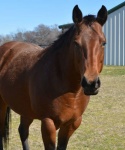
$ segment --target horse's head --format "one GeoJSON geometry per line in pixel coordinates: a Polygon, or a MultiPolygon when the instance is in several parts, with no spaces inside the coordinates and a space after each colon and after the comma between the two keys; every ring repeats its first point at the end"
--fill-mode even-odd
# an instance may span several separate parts
{"type": "Polygon", "coordinates": [[[78,7],[78,5],[76,5],[73,10],[73,19],[75,26],[75,35],[74,39],[75,47],[82,52],[82,69],[81,71],[82,79],[81,83],[84,90],[84,93],[87,95],[94,95],[98,93],[98,88],[99,90],[100,84],[99,73],[101,72],[103,65],[104,53],[104,49],[106,42],[106,40],[103,32],[102,31],[102,27],[106,21],[107,19],[107,10],[104,5],[101,8],[98,12],[96,17],[92,15],[90,15],[83,17],[81,10],[78,7]]]}

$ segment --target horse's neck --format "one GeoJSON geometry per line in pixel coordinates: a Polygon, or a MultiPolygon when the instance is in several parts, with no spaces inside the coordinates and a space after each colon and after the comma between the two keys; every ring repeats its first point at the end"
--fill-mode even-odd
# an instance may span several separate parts
{"type": "Polygon", "coordinates": [[[80,58],[78,58],[78,56],[75,51],[73,46],[71,44],[71,47],[67,47],[63,49],[62,50],[60,54],[60,57],[59,62],[60,66],[58,66],[60,70],[61,74],[62,73],[61,75],[63,82],[67,82],[68,84],[72,89],[73,90],[79,89],[77,88],[80,87],[81,78],[81,74],[79,66],[78,61],[80,58]]]}

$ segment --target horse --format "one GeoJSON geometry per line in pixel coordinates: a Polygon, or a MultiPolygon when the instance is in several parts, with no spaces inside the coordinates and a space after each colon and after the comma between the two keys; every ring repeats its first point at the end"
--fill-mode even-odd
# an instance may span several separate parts
{"type": "Polygon", "coordinates": [[[39,119],[41,122],[41,132],[45,150],[66,150],[69,139],[77,128],[80,126],[82,120],[82,116],[89,102],[91,95],[96,95],[99,91],[101,83],[99,75],[103,68],[104,52],[104,48],[106,43],[106,39],[102,30],[102,27],[105,23],[107,19],[107,9],[103,4],[96,16],[92,15],[83,16],[82,12],[77,4],[73,9],[72,14],[73,24],[66,32],[61,35],[49,46],[43,49],[41,47],[31,43],[12,41],[6,43],[0,46],[0,150],[3,150],[5,144],[8,144],[10,113],[11,109],[20,115],[20,124],[18,129],[22,145],[23,150],[29,150],[28,140],[29,132],[29,128],[34,119],[39,119]],[[57,142],[56,139],[56,133],[58,129],[57,142]]]}

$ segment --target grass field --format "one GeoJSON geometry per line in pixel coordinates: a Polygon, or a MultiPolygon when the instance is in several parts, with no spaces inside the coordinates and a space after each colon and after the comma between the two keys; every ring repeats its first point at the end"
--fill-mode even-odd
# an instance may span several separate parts
{"type": "MultiPolygon", "coordinates": [[[[70,139],[67,150],[125,150],[125,67],[115,67],[109,66],[111,67],[104,67],[104,68],[100,76],[102,85],[99,94],[95,96],[92,96],[89,104],[84,114],[83,115],[83,120],[81,125],[70,139]]],[[[30,146],[32,150],[40,150],[44,149],[43,146],[41,138],[40,127],[40,121],[36,120],[35,120],[31,126],[30,129],[30,135],[29,140],[30,146]]],[[[12,127],[11,131],[10,140],[9,150],[22,150],[22,149],[17,129],[19,124],[19,116],[13,112],[12,115],[12,127]]]]}

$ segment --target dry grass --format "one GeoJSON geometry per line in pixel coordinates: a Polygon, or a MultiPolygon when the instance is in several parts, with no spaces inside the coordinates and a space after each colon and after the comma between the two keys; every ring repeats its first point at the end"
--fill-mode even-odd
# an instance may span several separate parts
{"type": "MultiPolygon", "coordinates": [[[[92,96],[89,104],[84,114],[83,115],[83,120],[81,125],[74,134],[71,138],[68,145],[68,150],[124,150],[125,148],[125,67],[104,67],[104,69],[101,75],[102,86],[101,87],[99,94],[96,96],[92,96]]],[[[40,127],[40,121],[36,120],[37,121],[34,121],[30,128],[30,136],[29,140],[30,146],[32,150],[39,150],[44,149],[43,146],[41,138],[40,127]]],[[[19,117],[17,114],[13,113],[12,124],[12,128],[11,132],[9,150],[22,150],[22,149],[17,129],[19,124],[19,117]]]]}

